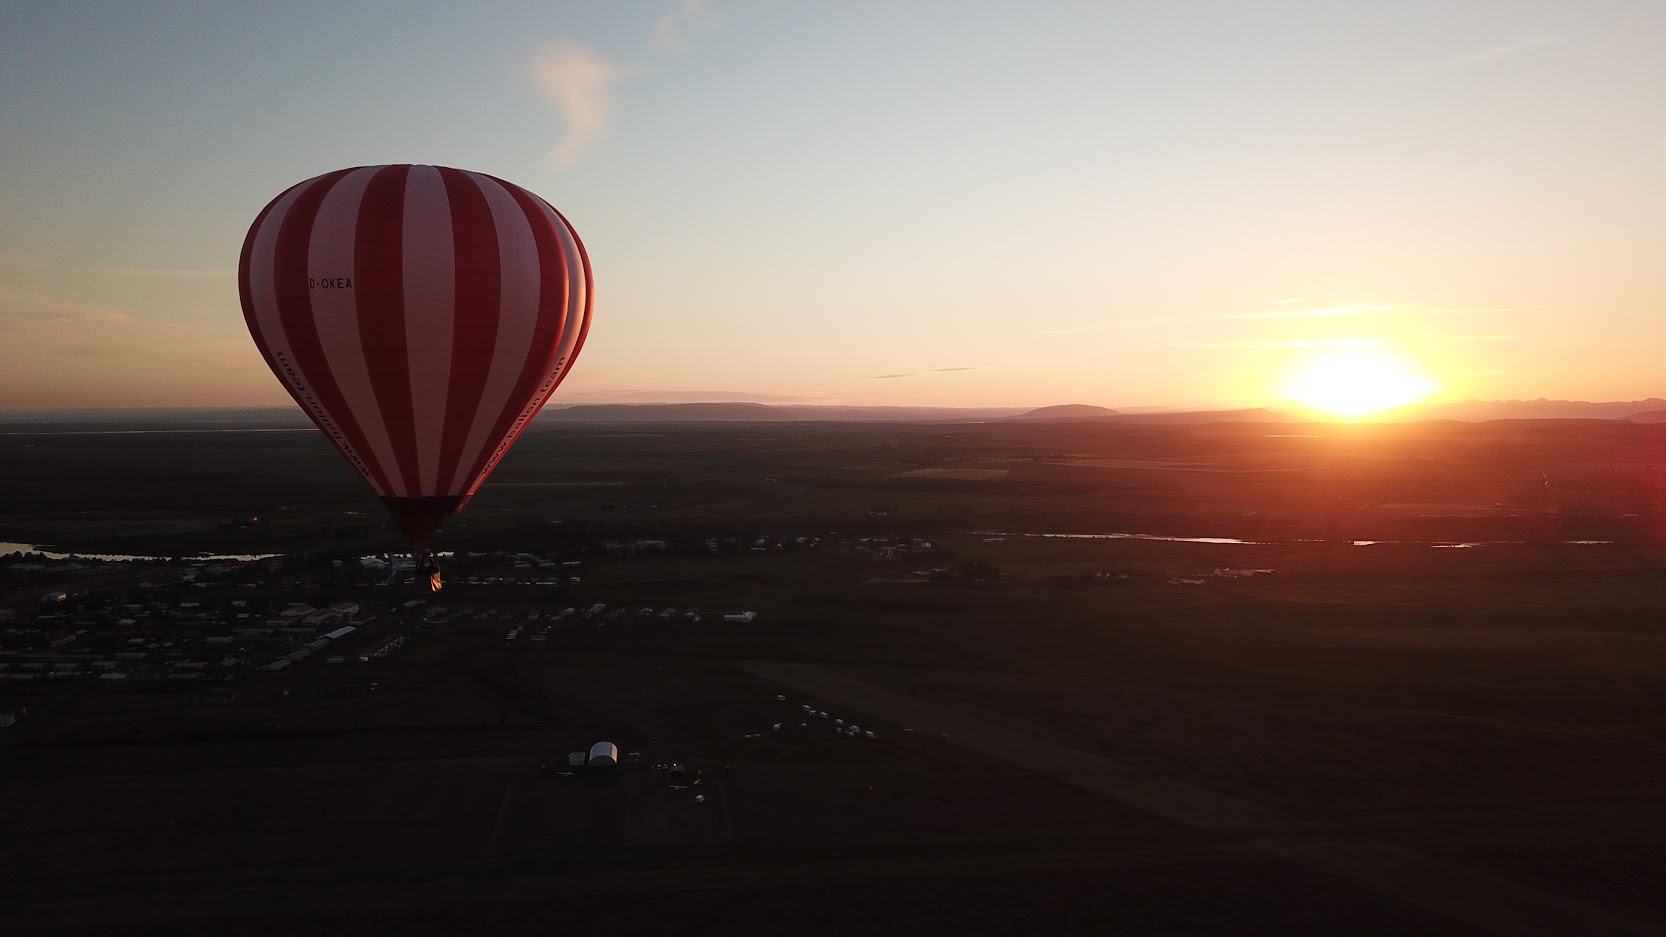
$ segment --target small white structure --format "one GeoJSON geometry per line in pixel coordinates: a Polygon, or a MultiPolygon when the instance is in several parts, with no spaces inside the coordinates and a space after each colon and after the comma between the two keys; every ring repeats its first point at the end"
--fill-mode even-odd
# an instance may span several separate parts
{"type": "Polygon", "coordinates": [[[568,754],[567,764],[569,768],[575,768],[584,766],[587,759],[586,753],[582,751],[575,751],[568,754]]]}
{"type": "Polygon", "coordinates": [[[591,747],[587,764],[592,767],[610,767],[618,764],[619,758],[618,748],[614,743],[606,741],[598,741],[591,747]]]}
{"type": "Polygon", "coordinates": [[[722,621],[736,623],[748,623],[754,621],[756,617],[756,611],[747,610],[747,611],[727,613],[723,615],[722,621]]]}

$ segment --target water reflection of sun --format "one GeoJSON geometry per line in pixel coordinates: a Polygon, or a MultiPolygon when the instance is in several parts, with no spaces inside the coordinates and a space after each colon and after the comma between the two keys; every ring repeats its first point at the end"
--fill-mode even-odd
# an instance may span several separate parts
{"type": "Polygon", "coordinates": [[[1412,365],[1385,348],[1373,346],[1333,350],[1301,363],[1290,373],[1285,388],[1285,398],[1343,419],[1358,419],[1419,401],[1443,389],[1441,385],[1422,374],[1412,365]]]}

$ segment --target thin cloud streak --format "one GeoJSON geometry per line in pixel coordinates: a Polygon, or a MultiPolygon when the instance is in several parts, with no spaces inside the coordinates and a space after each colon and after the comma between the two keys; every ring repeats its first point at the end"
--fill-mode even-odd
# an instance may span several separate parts
{"type": "Polygon", "coordinates": [[[92,335],[110,337],[166,336],[173,340],[184,339],[195,341],[198,337],[185,327],[174,323],[153,321],[136,317],[131,309],[119,307],[62,300],[43,294],[0,288],[0,323],[9,323],[18,331],[30,333],[38,338],[62,338],[92,335]]]}
{"type": "Polygon", "coordinates": [[[591,48],[570,39],[558,38],[544,44],[529,64],[526,72],[534,85],[565,123],[565,131],[549,154],[555,165],[563,167],[572,165],[582,153],[604,130],[609,112],[612,85],[628,74],[626,70],[591,48]]]}
{"type": "Polygon", "coordinates": [[[891,373],[876,375],[871,379],[893,379],[920,376],[927,374],[961,372],[984,370],[979,366],[952,366],[950,367],[940,367],[927,369],[923,371],[891,373]]]}
{"type": "Polygon", "coordinates": [[[120,276],[165,278],[188,279],[217,279],[234,277],[237,273],[233,269],[187,268],[108,267],[93,268],[92,272],[120,276]]]}
{"type": "Polygon", "coordinates": [[[131,310],[125,308],[60,300],[43,294],[18,292],[11,290],[0,290],[0,313],[9,312],[14,316],[39,320],[68,321],[78,318],[110,323],[132,322],[131,310]],[[23,307],[6,310],[6,306],[23,307]]]}
{"type": "Polygon", "coordinates": [[[1224,319],[1271,319],[1322,318],[1387,312],[1397,308],[1391,305],[1361,305],[1357,306],[1346,305],[1342,306],[1304,310],[1267,310],[1258,312],[1226,314],[1216,317],[1224,319]]]}
{"type": "Polygon", "coordinates": [[[1425,311],[1432,314],[1474,314],[1508,312],[1532,311],[1546,308],[1543,304],[1536,305],[1505,307],[1491,307],[1457,308],[1453,307],[1431,308],[1425,311]]]}
{"type": "Polygon", "coordinates": [[[235,276],[236,271],[229,268],[181,268],[126,266],[94,266],[65,264],[42,260],[22,253],[10,251],[0,251],[0,264],[28,269],[76,272],[120,276],[187,279],[227,278],[235,276]]]}
{"type": "Polygon", "coordinates": [[[1557,38],[1539,37],[1504,43],[1459,56],[1453,62],[1459,65],[1476,65],[1530,54],[1555,45],[1561,41],[1557,38]]]}
{"type": "Polygon", "coordinates": [[[1332,339],[1330,340],[1303,340],[1272,342],[1254,341],[1235,341],[1217,342],[1183,341],[1166,343],[1172,346],[1223,349],[1313,348],[1324,347],[1362,347],[1386,344],[1383,339],[1332,339]]]}

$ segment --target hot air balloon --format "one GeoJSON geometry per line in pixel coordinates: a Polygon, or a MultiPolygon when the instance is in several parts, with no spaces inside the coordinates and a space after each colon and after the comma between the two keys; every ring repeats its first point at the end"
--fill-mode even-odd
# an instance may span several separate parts
{"type": "Polygon", "coordinates": [[[425,165],[380,165],[339,170],[301,182],[276,197],[256,216],[243,245],[239,270],[240,301],[248,327],[267,364],[299,405],[382,500],[414,552],[429,557],[427,542],[442,520],[466,504],[570,370],[585,340],[593,304],[589,259],[573,227],[547,201],[515,185],[482,173],[425,165]]]}

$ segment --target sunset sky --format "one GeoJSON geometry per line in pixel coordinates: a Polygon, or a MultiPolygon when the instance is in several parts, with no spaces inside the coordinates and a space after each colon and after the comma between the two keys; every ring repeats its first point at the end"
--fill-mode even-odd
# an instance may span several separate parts
{"type": "Polygon", "coordinates": [[[1439,399],[1637,399],[1666,392],[1666,13],[1660,0],[1315,2],[804,2],[665,0],[661,2],[109,3],[9,2],[0,50],[0,409],[281,404],[289,400],[251,343],[239,309],[234,266],[249,223],[270,198],[297,181],[343,166],[413,161],[481,170],[539,192],[571,219],[592,255],[598,300],[590,341],[554,402],[720,400],[850,404],[1251,406],[1277,403],[1327,374],[1385,367],[1439,399]]]}

